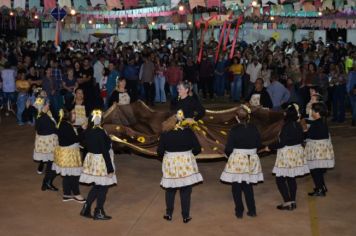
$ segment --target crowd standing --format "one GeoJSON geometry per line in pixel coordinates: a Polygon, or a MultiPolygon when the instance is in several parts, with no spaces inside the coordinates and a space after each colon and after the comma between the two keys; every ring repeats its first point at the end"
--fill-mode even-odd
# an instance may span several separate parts
{"type": "Polygon", "coordinates": [[[234,57],[229,59],[223,51],[215,62],[214,51],[217,43],[212,40],[204,46],[201,62],[197,63],[190,45],[170,39],[162,41],[155,40],[149,43],[133,42],[133,44],[101,40],[94,43],[87,43],[76,41],[63,42],[59,50],[53,46],[53,41],[37,44],[19,40],[14,42],[0,41],[0,65],[1,81],[0,104],[6,114],[17,109],[17,120],[19,125],[23,125],[22,113],[34,89],[40,86],[45,90],[51,103],[50,108],[54,116],[58,118],[58,111],[72,103],[77,89],[83,90],[85,104],[89,112],[95,108],[107,109],[113,93],[117,88],[118,78],[126,79],[126,90],[133,102],[140,98],[151,106],[169,101],[174,101],[177,97],[177,86],[180,81],[187,80],[193,85],[194,93],[203,100],[230,100],[234,102],[255,102],[252,98],[255,93],[262,93],[267,107],[279,111],[284,103],[295,102],[301,106],[301,111],[305,116],[307,104],[310,100],[309,88],[313,87],[332,112],[332,122],[345,122],[345,112],[350,106],[352,113],[352,125],[356,125],[356,77],[355,67],[356,50],[354,45],[342,41],[326,44],[321,40],[316,41],[304,39],[296,44],[285,41],[279,44],[272,38],[267,41],[259,41],[250,45],[243,41],[238,43],[234,57]]]}

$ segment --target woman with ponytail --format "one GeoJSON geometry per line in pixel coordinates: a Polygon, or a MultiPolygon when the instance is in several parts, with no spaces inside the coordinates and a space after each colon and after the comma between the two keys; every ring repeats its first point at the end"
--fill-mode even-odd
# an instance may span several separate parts
{"type": "Polygon", "coordinates": [[[266,148],[265,151],[270,151],[270,149],[277,150],[277,155],[275,165],[272,172],[276,175],[276,181],[278,189],[283,198],[284,202],[276,207],[281,210],[292,210],[296,209],[296,196],[297,186],[296,177],[305,175],[310,172],[305,158],[303,154],[304,150],[302,146],[303,140],[303,130],[300,121],[300,117],[299,106],[293,102],[292,104],[288,105],[285,111],[285,122],[279,135],[279,140],[266,148]]]}
{"type": "Polygon", "coordinates": [[[238,124],[233,127],[230,131],[225,149],[225,154],[229,158],[224,170],[220,178],[222,182],[232,183],[232,193],[235,204],[235,214],[237,218],[242,218],[244,209],[242,198],[242,191],[244,194],[248,210],[247,215],[251,217],[256,217],[256,210],[253,189],[253,184],[263,181],[263,176],[260,161],[256,151],[261,147],[261,140],[259,132],[256,127],[256,126],[250,123],[250,119],[251,111],[249,107],[242,105],[237,109],[236,118],[238,124]]]}
{"type": "Polygon", "coordinates": [[[80,203],[84,203],[85,199],[80,195],[79,184],[79,177],[81,173],[82,169],[82,160],[80,152],[79,143],[79,138],[72,124],[75,122],[75,114],[76,113],[61,109],[59,113],[59,121],[57,125],[58,131],[58,136],[59,146],[55,149],[54,156],[54,162],[52,168],[54,170],[63,177],[63,201],[66,202],[72,200],[74,200],[80,203]]]}
{"type": "Polygon", "coordinates": [[[36,132],[35,145],[33,157],[34,160],[43,163],[47,163],[46,170],[41,189],[43,191],[48,190],[55,191],[59,190],[52,184],[56,176],[56,172],[52,170],[52,165],[54,157],[54,151],[58,144],[58,139],[57,132],[56,123],[51,114],[49,110],[49,101],[45,98],[38,96],[33,106],[37,109],[37,116],[35,122],[35,128],[36,132]]]}
{"type": "MultiPolygon", "coordinates": [[[[176,116],[171,117],[163,123],[162,132],[157,150],[158,157],[163,158],[162,167],[163,176],[161,181],[161,185],[166,191],[165,195],[166,201],[166,213],[163,218],[168,221],[172,220],[174,206],[174,202],[176,191],[180,191],[182,214],[184,223],[188,223],[192,219],[190,216],[190,203],[192,190],[192,186],[204,180],[199,172],[195,157],[197,155],[201,152],[201,147],[197,138],[191,129],[185,125],[185,119],[183,110],[179,110],[176,116]]],[[[187,124],[189,127],[189,122],[187,124]]]]}
{"type": "Polygon", "coordinates": [[[304,152],[304,157],[306,158],[314,183],[315,187],[313,192],[309,193],[309,196],[325,196],[327,191],[324,179],[324,174],[327,168],[333,168],[335,165],[334,152],[333,147],[330,136],[328,127],[326,121],[327,113],[327,109],[324,103],[319,102],[312,104],[311,110],[311,115],[314,121],[311,121],[309,129],[306,132],[306,144],[304,152]]]}
{"type": "Polygon", "coordinates": [[[101,125],[102,119],[102,110],[93,110],[90,121],[90,128],[84,132],[84,142],[87,153],[83,165],[83,170],[80,176],[80,183],[93,184],[92,188],[88,194],[86,202],[83,207],[80,215],[89,218],[94,218],[94,220],[110,220],[111,216],[106,215],[104,209],[104,205],[109,186],[117,183],[117,179],[115,173],[114,154],[111,148],[111,140],[101,125]],[[94,212],[94,216],[91,215],[91,205],[97,199],[97,204],[94,212]]]}

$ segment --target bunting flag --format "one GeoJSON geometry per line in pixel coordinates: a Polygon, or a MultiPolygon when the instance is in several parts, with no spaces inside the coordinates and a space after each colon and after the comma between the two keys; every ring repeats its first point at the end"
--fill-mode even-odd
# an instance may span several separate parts
{"type": "Polygon", "coordinates": [[[180,2],[180,0],[172,0],[170,1],[171,5],[171,8],[173,8],[177,7],[180,2]]]}
{"type": "Polygon", "coordinates": [[[246,7],[251,6],[252,2],[252,0],[244,0],[244,6],[246,7]]]}
{"type": "Polygon", "coordinates": [[[308,12],[313,11],[315,11],[315,5],[314,7],[313,2],[305,2],[304,1],[303,6],[304,11],[308,12]]]}
{"type": "Polygon", "coordinates": [[[215,62],[215,63],[217,62],[220,50],[221,44],[225,34],[225,30],[226,28],[227,22],[225,21],[221,30],[219,40],[218,45],[216,49],[215,62]]]}
{"type": "Polygon", "coordinates": [[[315,2],[314,0],[314,5],[317,10],[321,8],[322,6],[322,0],[316,0],[315,2]]]}
{"type": "Polygon", "coordinates": [[[292,4],[287,4],[283,5],[283,8],[286,15],[290,14],[294,12],[294,9],[292,4]]]}
{"type": "Polygon", "coordinates": [[[134,8],[138,6],[138,0],[125,0],[123,1],[124,3],[125,10],[126,9],[134,8]]]}
{"type": "Polygon", "coordinates": [[[155,0],[155,4],[158,6],[160,6],[164,5],[168,6],[172,3],[171,2],[170,0],[155,0]]]}
{"type": "Polygon", "coordinates": [[[56,0],[44,0],[44,6],[45,10],[47,10],[52,9],[56,7],[56,0]]]}
{"type": "Polygon", "coordinates": [[[227,32],[224,40],[223,51],[225,52],[227,49],[227,44],[229,40],[230,36],[231,26],[233,24],[229,23],[227,30],[227,32]]]}
{"type": "Polygon", "coordinates": [[[260,17],[260,8],[258,7],[254,7],[253,10],[253,15],[259,17],[260,17]]]}
{"type": "Polygon", "coordinates": [[[60,7],[65,7],[65,6],[69,8],[73,7],[72,6],[72,1],[70,0],[58,0],[58,3],[60,7]]]}
{"type": "Polygon", "coordinates": [[[92,6],[94,7],[98,5],[106,5],[105,0],[92,0],[90,1],[92,6]]]}
{"type": "Polygon", "coordinates": [[[335,0],[335,9],[339,10],[343,10],[344,6],[344,0],[335,0]]]}
{"type": "Polygon", "coordinates": [[[269,15],[270,13],[271,7],[269,6],[264,6],[263,9],[263,15],[269,15]]]}
{"type": "Polygon", "coordinates": [[[301,10],[301,6],[302,6],[300,2],[295,2],[294,4],[293,2],[294,10],[295,11],[300,11],[301,10]]]}
{"type": "Polygon", "coordinates": [[[13,4],[15,5],[12,7],[16,9],[17,8],[25,9],[26,5],[26,0],[14,0],[13,4]]]}
{"type": "Polygon", "coordinates": [[[115,8],[117,9],[121,9],[122,7],[121,1],[119,0],[106,0],[108,8],[108,9],[112,10],[111,9],[115,8]]]}
{"type": "Polygon", "coordinates": [[[234,55],[235,47],[238,36],[239,28],[243,21],[243,15],[240,15],[237,21],[237,22],[236,26],[233,40],[231,49],[229,58],[232,59],[234,55]]]}
{"type": "Polygon", "coordinates": [[[82,8],[87,9],[88,7],[88,5],[87,0],[74,0],[73,3],[74,3],[74,7],[77,9],[81,9],[82,8]]]}
{"type": "Polygon", "coordinates": [[[277,5],[278,4],[278,0],[262,0],[262,6],[271,5],[277,5]]]}
{"type": "Polygon", "coordinates": [[[40,8],[41,7],[40,4],[40,0],[29,0],[29,9],[36,8],[40,8]]]}
{"type": "Polygon", "coordinates": [[[11,8],[11,0],[0,0],[0,6],[5,6],[9,8],[11,8]]]}
{"type": "Polygon", "coordinates": [[[330,9],[330,10],[334,9],[333,4],[333,0],[324,0],[322,6],[322,10],[330,9]]]}
{"type": "Polygon", "coordinates": [[[211,0],[207,1],[207,7],[209,8],[216,7],[220,7],[221,1],[219,0],[211,0]]]}
{"type": "Polygon", "coordinates": [[[205,0],[189,0],[190,8],[193,9],[198,6],[202,6],[205,7],[205,0]]]}

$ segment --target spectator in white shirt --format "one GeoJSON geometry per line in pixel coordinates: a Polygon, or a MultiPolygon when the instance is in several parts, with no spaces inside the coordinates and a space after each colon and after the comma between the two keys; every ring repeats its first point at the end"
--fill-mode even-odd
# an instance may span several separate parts
{"type": "Polygon", "coordinates": [[[10,67],[9,63],[5,63],[5,69],[1,71],[2,85],[3,89],[4,103],[6,106],[6,116],[10,115],[9,114],[9,111],[14,111],[12,110],[12,106],[16,101],[16,71],[10,67]]]}
{"type": "Polygon", "coordinates": [[[254,57],[251,63],[249,63],[246,70],[246,74],[250,75],[249,76],[249,81],[247,89],[247,94],[251,94],[252,90],[253,92],[255,82],[259,77],[261,72],[262,66],[259,62],[257,57],[254,57]]]}
{"type": "Polygon", "coordinates": [[[100,85],[101,81],[102,81],[103,73],[105,67],[104,62],[105,64],[105,57],[102,55],[100,55],[97,61],[94,65],[93,67],[94,73],[94,77],[97,85],[100,85]]]}

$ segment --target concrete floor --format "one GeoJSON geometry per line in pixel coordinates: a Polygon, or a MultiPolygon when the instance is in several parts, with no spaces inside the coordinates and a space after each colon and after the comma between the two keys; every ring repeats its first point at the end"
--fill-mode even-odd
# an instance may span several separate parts
{"type": "MultiPolygon", "coordinates": [[[[61,192],[41,192],[40,187],[43,176],[36,173],[36,165],[32,160],[34,133],[32,126],[17,127],[14,118],[3,118],[0,129],[0,236],[36,236],[49,235],[53,236],[92,235],[206,235],[300,235],[356,235],[356,175],[355,171],[356,161],[356,128],[351,128],[347,125],[336,125],[331,128],[336,156],[336,168],[327,173],[326,178],[329,190],[327,198],[308,198],[306,193],[312,189],[311,176],[298,178],[297,210],[290,212],[282,212],[274,209],[282,200],[278,192],[271,172],[276,156],[265,157],[261,160],[265,177],[265,182],[254,187],[258,217],[253,219],[246,216],[241,220],[235,218],[230,186],[219,183],[219,178],[225,164],[224,160],[198,163],[205,182],[193,188],[191,215],[194,219],[188,224],[183,224],[180,214],[179,194],[176,199],[176,209],[172,223],[162,219],[165,209],[164,192],[159,185],[161,174],[161,164],[158,160],[131,155],[116,155],[115,162],[118,168],[118,185],[109,189],[105,211],[113,217],[112,221],[98,222],[78,216],[82,205],[75,202],[62,203],[61,192]]],[[[85,197],[90,187],[81,186],[82,193],[85,197]]],[[[56,177],[55,186],[61,187],[61,177],[56,177]]]]}

